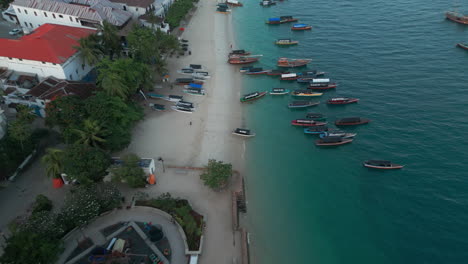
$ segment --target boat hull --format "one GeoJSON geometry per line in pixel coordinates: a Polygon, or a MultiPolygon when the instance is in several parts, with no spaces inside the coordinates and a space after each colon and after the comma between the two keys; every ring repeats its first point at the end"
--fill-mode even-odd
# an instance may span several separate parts
{"type": "Polygon", "coordinates": [[[285,95],[290,93],[290,90],[285,90],[281,92],[276,92],[270,91],[269,94],[272,95],[285,95]]]}
{"type": "Polygon", "coordinates": [[[256,58],[250,58],[252,59],[238,60],[234,60],[230,59],[229,58],[228,63],[236,65],[247,64],[254,63],[258,61],[260,59],[256,58]]]}
{"type": "Polygon", "coordinates": [[[237,136],[249,138],[250,137],[254,137],[255,136],[255,132],[254,134],[244,135],[246,134],[241,134],[233,132],[232,133],[232,134],[237,136]]]}
{"type": "Polygon", "coordinates": [[[292,120],[294,121],[291,121],[291,125],[295,126],[306,127],[323,126],[324,126],[328,123],[322,122],[306,123],[300,123],[299,121],[299,124],[296,120],[292,120]]]}
{"type": "Polygon", "coordinates": [[[460,24],[467,25],[468,25],[468,16],[459,16],[451,12],[448,12],[445,14],[447,19],[460,24]]]}
{"type": "Polygon", "coordinates": [[[336,121],[335,124],[337,126],[352,126],[366,124],[370,122],[370,120],[366,119],[364,119],[359,122],[342,122],[336,121]]]}
{"type": "Polygon", "coordinates": [[[338,146],[350,143],[354,140],[352,139],[344,139],[340,142],[326,143],[325,143],[320,140],[315,141],[315,145],[318,146],[338,146]]]}
{"type": "Polygon", "coordinates": [[[459,43],[458,42],[457,47],[459,47],[465,50],[468,50],[468,44],[464,45],[466,44],[459,43]]]}
{"type": "Polygon", "coordinates": [[[296,28],[292,27],[291,30],[294,31],[300,31],[311,30],[312,28],[312,26],[309,26],[305,27],[298,27],[296,28]]]}
{"type": "Polygon", "coordinates": [[[369,168],[375,169],[388,170],[397,169],[401,169],[405,166],[402,165],[394,164],[393,163],[391,167],[380,166],[372,165],[364,163],[363,162],[363,166],[369,168]]]}
{"type": "Polygon", "coordinates": [[[344,105],[349,104],[356,103],[360,100],[358,99],[349,99],[351,100],[341,101],[333,101],[329,100],[328,99],[327,104],[334,105],[344,105]]]}
{"type": "Polygon", "coordinates": [[[321,96],[324,94],[322,93],[313,93],[307,94],[301,93],[295,94],[297,93],[293,93],[292,96],[297,97],[316,97],[321,96]]]}
{"type": "Polygon", "coordinates": [[[315,103],[300,105],[294,105],[290,104],[289,103],[288,108],[294,109],[299,108],[305,108],[319,105],[319,102],[315,103]]]}
{"type": "Polygon", "coordinates": [[[246,75],[263,75],[268,73],[270,71],[268,71],[264,70],[266,71],[252,72],[245,72],[246,75]]]}
{"type": "Polygon", "coordinates": [[[312,86],[309,86],[308,89],[317,90],[325,90],[334,89],[338,86],[336,84],[332,84],[334,85],[330,85],[321,87],[314,86],[316,87],[312,86]]]}
{"type": "Polygon", "coordinates": [[[255,97],[247,99],[241,98],[240,101],[241,102],[243,103],[246,102],[254,101],[263,97],[268,93],[266,92],[263,92],[259,93],[259,95],[255,97]]]}

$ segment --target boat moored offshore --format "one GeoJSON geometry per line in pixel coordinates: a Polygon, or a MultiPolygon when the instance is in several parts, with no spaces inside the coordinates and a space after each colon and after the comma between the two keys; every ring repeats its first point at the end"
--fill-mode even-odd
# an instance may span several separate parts
{"type": "Polygon", "coordinates": [[[468,50],[468,43],[457,43],[457,46],[463,49],[468,50]]]}
{"type": "Polygon", "coordinates": [[[284,73],[286,74],[281,74],[280,80],[287,81],[291,81],[296,80],[300,77],[295,73],[284,73]]]}
{"type": "Polygon", "coordinates": [[[233,64],[247,64],[257,62],[262,55],[255,55],[245,56],[231,55],[230,57],[229,55],[228,63],[233,64]]]}
{"type": "Polygon", "coordinates": [[[279,18],[277,17],[273,18],[269,18],[267,22],[265,23],[272,25],[276,25],[285,23],[296,22],[299,20],[297,19],[292,16],[280,16],[279,18]]]}
{"type": "Polygon", "coordinates": [[[322,115],[324,114],[318,113],[307,113],[306,116],[306,118],[311,119],[318,120],[316,121],[322,120],[326,120],[326,116],[322,115]]]}
{"type": "Polygon", "coordinates": [[[337,146],[346,144],[349,143],[350,143],[354,140],[352,139],[348,139],[340,137],[333,137],[329,136],[331,137],[326,137],[319,139],[315,141],[315,145],[320,146],[337,146]]]}
{"type": "Polygon", "coordinates": [[[452,11],[450,11],[445,13],[446,18],[457,23],[464,24],[464,25],[468,25],[468,15],[464,15],[460,13],[452,11]]]}
{"type": "Polygon", "coordinates": [[[291,121],[291,125],[296,126],[324,126],[328,123],[324,122],[320,122],[313,119],[296,119],[291,121]]]}
{"type": "Polygon", "coordinates": [[[276,5],[276,2],[271,0],[264,0],[260,2],[260,5],[266,7],[264,6],[269,6],[276,5]]]}
{"type": "Polygon", "coordinates": [[[363,167],[364,166],[368,168],[381,169],[387,170],[392,169],[400,169],[404,167],[404,165],[395,164],[390,161],[384,160],[368,160],[363,163],[363,167]]]}
{"type": "Polygon", "coordinates": [[[236,0],[226,0],[226,4],[232,6],[240,7],[244,5],[240,2],[236,0]]]}
{"type": "Polygon", "coordinates": [[[279,39],[275,41],[275,44],[281,46],[285,46],[296,45],[300,42],[295,40],[289,39],[279,39]]]}
{"type": "Polygon", "coordinates": [[[247,94],[240,98],[240,101],[243,102],[247,102],[251,101],[256,100],[266,95],[267,92],[266,91],[264,92],[255,92],[247,94]]]}
{"type": "Polygon", "coordinates": [[[370,120],[365,118],[355,117],[350,117],[346,118],[342,118],[335,121],[335,125],[338,126],[346,126],[357,125],[366,124],[370,122],[370,120]]]}
{"type": "Polygon", "coordinates": [[[270,71],[268,70],[264,70],[264,69],[260,67],[258,68],[251,68],[247,71],[244,73],[247,75],[259,75],[266,74],[270,71]]]}
{"type": "Polygon", "coordinates": [[[298,101],[293,101],[290,103],[288,105],[289,108],[303,108],[315,106],[319,105],[320,102],[314,102],[303,100],[296,100],[298,101]]]}
{"type": "Polygon", "coordinates": [[[307,90],[294,90],[292,93],[293,96],[300,97],[314,97],[321,96],[324,94],[322,93],[317,93],[313,91],[307,90]]]}
{"type": "Polygon", "coordinates": [[[358,134],[354,133],[348,133],[341,131],[325,131],[319,134],[320,138],[329,137],[336,137],[349,138],[353,138],[358,134]]]}
{"type": "Polygon", "coordinates": [[[274,88],[269,92],[271,96],[272,95],[282,95],[289,94],[290,90],[283,88],[274,88]]]}
{"type": "Polygon", "coordinates": [[[311,62],[313,60],[309,59],[292,59],[283,57],[278,59],[277,64],[278,67],[300,67],[305,66],[311,62]]]}
{"type": "Polygon", "coordinates": [[[294,24],[291,28],[292,31],[296,31],[311,30],[312,28],[312,26],[305,24],[294,24]]]}
{"type": "Polygon", "coordinates": [[[331,80],[327,78],[322,78],[324,79],[312,79],[309,83],[308,89],[324,90],[333,89],[337,87],[337,84],[333,82],[329,81],[331,80]]]}
{"type": "Polygon", "coordinates": [[[304,133],[307,134],[320,134],[329,130],[328,126],[324,125],[325,126],[315,126],[304,128],[304,133]]]}
{"type": "Polygon", "coordinates": [[[232,133],[234,135],[245,137],[251,137],[255,136],[255,132],[254,134],[251,130],[247,129],[240,128],[236,128],[232,133]]]}
{"type": "Polygon", "coordinates": [[[338,105],[342,105],[347,104],[356,103],[360,100],[357,98],[351,98],[343,97],[339,97],[337,98],[332,98],[328,100],[327,99],[327,104],[338,105]]]}

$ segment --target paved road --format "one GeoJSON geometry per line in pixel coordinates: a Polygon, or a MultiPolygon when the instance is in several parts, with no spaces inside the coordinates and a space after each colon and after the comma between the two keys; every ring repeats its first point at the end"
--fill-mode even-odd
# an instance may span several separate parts
{"type": "Polygon", "coordinates": [[[21,28],[17,25],[12,23],[10,23],[6,21],[2,18],[0,18],[0,38],[16,39],[23,35],[21,35],[11,36],[7,33],[11,30],[15,28],[21,28]]]}

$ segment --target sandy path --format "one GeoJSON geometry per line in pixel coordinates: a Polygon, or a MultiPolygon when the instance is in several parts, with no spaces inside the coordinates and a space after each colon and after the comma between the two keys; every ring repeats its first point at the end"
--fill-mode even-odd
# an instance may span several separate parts
{"type": "MultiPolygon", "coordinates": [[[[158,93],[184,95],[184,100],[194,102],[197,108],[194,114],[188,114],[171,111],[167,112],[157,112],[147,111],[146,119],[136,127],[133,140],[126,152],[133,152],[143,157],[163,157],[165,165],[192,166],[204,166],[210,158],[232,163],[235,170],[242,171],[244,143],[242,139],[230,135],[234,128],[242,126],[242,109],[239,101],[241,84],[239,69],[226,63],[231,43],[235,48],[230,15],[215,13],[216,2],[211,0],[199,0],[198,9],[181,37],[188,40],[192,55],[169,59],[168,64],[172,82],[176,77],[184,77],[175,71],[189,64],[203,64],[213,77],[204,84],[207,95],[202,97],[186,95],[179,86],[154,91],[158,93]]],[[[157,171],[158,184],[145,190],[153,196],[165,192],[170,192],[175,196],[188,198],[196,210],[207,216],[204,247],[200,263],[240,263],[240,248],[239,235],[233,233],[232,228],[230,191],[216,193],[203,186],[197,173],[180,174],[177,170],[172,169],[165,172],[157,171]]],[[[166,101],[150,100],[156,103],[163,103],[170,106],[166,101]]]]}

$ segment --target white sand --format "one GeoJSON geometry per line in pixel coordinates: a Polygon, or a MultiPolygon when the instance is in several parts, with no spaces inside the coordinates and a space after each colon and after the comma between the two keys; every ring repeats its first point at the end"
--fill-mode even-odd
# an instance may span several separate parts
{"type": "MultiPolygon", "coordinates": [[[[159,112],[147,111],[146,119],[137,126],[133,135],[133,141],[126,152],[133,152],[142,157],[163,158],[165,165],[188,166],[202,167],[212,158],[233,164],[233,168],[242,172],[243,167],[244,140],[231,135],[232,130],[243,125],[241,105],[239,101],[241,86],[239,68],[228,64],[227,59],[231,43],[234,48],[231,15],[215,13],[216,1],[201,0],[197,9],[181,38],[189,40],[189,45],[192,55],[169,59],[171,81],[184,76],[176,73],[177,69],[193,64],[201,64],[206,67],[212,77],[204,85],[207,95],[202,97],[189,95],[182,93],[182,86],[173,86],[173,89],[156,89],[155,93],[184,95],[184,100],[196,103],[196,110],[192,115],[173,111],[159,112]]],[[[189,199],[195,208],[207,217],[207,228],[205,232],[204,247],[200,263],[240,263],[240,246],[239,235],[233,233],[232,228],[230,191],[216,193],[203,186],[197,173],[177,174],[177,170],[172,169],[156,175],[158,182],[157,186],[150,187],[147,191],[153,195],[166,192],[189,199]]],[[[168,106],[173,104],[158,100],[149,100],[155,103],[162,103],[168,106]]]]}

